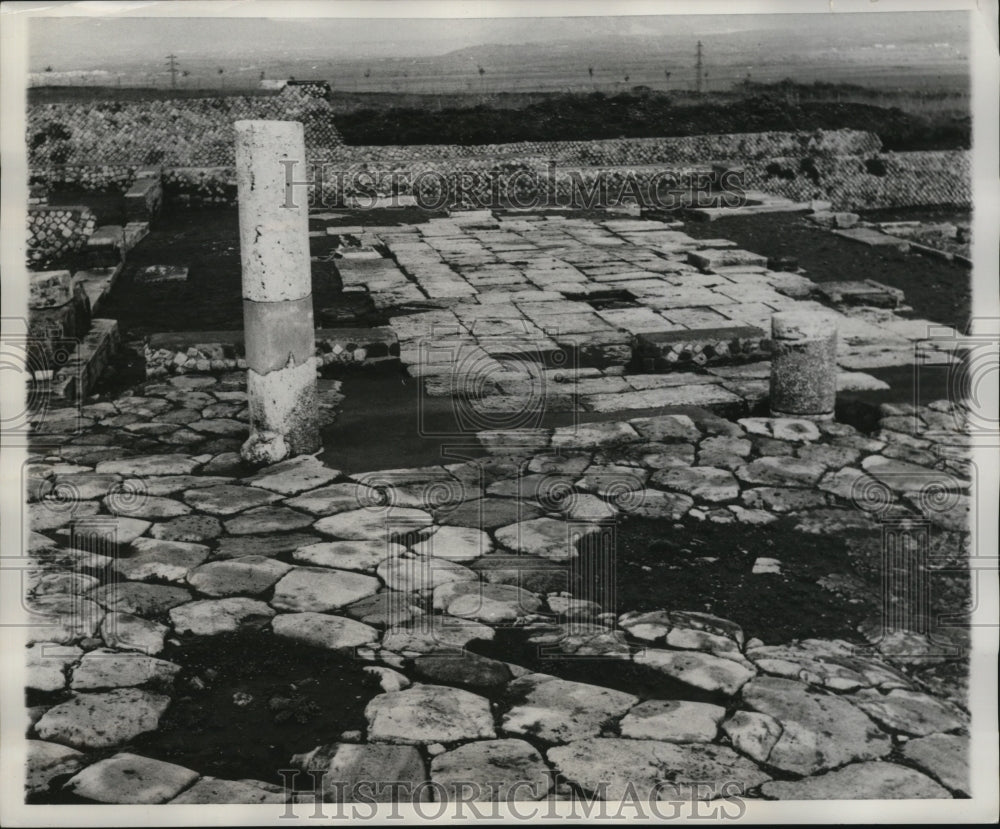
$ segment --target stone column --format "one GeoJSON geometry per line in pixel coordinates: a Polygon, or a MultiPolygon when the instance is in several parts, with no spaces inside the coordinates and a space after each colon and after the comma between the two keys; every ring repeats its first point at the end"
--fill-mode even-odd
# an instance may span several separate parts
{"type": "Polygon", "coordinates": [[[770,407],[772,416],[804,418],[814,420],[831,420],[834,415],[837,381],[837,325],[834,316],[822,313],[789,311],[772,315],[772,358],[770,384],[770,407]]]}
{"type": "Polygon", "coordinates": [[[240,451],[245,460],[257,464],[275,463],[289,456],[316,452],[320,447],[317,407],[315,341],[309,245],[307,199],[300,192],[291,207],[286,202],[286,160],[305,168],[304,127],[296,122],[252,120],[235,122],[236,141],[235,154],[238,191],[247,382],[251,435],[240,451]]]}

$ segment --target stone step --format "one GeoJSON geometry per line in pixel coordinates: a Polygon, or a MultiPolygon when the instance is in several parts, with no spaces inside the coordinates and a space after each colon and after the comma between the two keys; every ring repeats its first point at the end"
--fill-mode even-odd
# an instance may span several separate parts
{"type": "Polygon", "coordinates": [[[737,248],[718,249],[689,251],[688,256],[688,262],[703,271],[710,271],[716,267],[735,266],[767,266],[767,257],[737,248]]]}

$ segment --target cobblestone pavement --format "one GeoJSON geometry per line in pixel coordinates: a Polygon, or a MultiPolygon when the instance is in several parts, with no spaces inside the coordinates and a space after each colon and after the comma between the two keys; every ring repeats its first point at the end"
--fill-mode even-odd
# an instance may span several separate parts
{"type": "MultiPolygon", "coordinates": [[[[48,411],[34,440],[25,479],[31,528],[25,539],[24,578],[34,619],[28,653],[29,687],[46,701],[30,710],[28,787],[39,796],[56,786],[88,800],[112,803],[278,803],[287,795],[270,781],[221,779],[135,753],[130,742],[157,728],[176,693],[177,664],[161,658],[168,641],[264,626],[283,639],[354,656],[377,674],[383,690],[366,705],[364,732],[324,734],[321,725],[293,762],[302,769],[327,769],[328,781],[393,780],[448,799],[470,780],[483,798],[569,798],[576,792],[658,791],[664,799],[744,796],[762,799],[952,797],[968,793],[967,756],[969,719],[962,690],[928,685],[913,668],[935,658],[928,641],[905,633],[902,652],[891,638],[763,643],[732,622],[685,606],[610,616],[594,603],[538,583],[519,587],[525,566],[566,568],[606,522],[631,515],[759,525],[792,515],[804,531],[829,535],[848,527],[877,528],[881,516],[930,520],[958,557],[967,549],[971,474],[961,416],[947,403],[884,407],[878,430],[867,436],[844,424],[761,418],[727,421],[704,410],[545,429],[483,431],[477,436],[488,457],[459,464],[345,475],[307,455],[253,473],[242,466],[235,451],[247,432],[243,378],[179,376],[76,411],[48,411]],[[538,673],[516,663],[461,653],[471,640],[489,640],[511,627],[561,653],[638,666],[672,680],[681,691],[659,698],[538,673]]],[[[782,563],[763,559],[762,573],[782,563]]]]}

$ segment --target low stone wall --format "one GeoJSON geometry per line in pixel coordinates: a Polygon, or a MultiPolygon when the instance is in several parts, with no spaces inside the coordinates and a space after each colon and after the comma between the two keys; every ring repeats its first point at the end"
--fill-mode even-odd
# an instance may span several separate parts
{"type": "Polygon", "coordinates": [[[96,226],[96,215],[86,206],[63,206],[33,205],[28,207],[28,263],[35,268],[41,268],[58,261],[64,256],[80,250],[86,243],[96,226]]]}

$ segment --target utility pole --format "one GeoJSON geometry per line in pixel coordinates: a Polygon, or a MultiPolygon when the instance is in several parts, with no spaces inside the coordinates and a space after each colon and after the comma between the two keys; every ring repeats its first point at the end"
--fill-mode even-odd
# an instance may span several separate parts
{"type": "Polygon", "coordinates": [[[701,96],[703,89],[703,46],[701,41],[698,41],[697,45],[696,60],[696,93],[701,96]]]}
{"type": "Polygon", "coordinates": [[[171,75],[171,84],[172,88],[176,88],[176,79],[178,71],[176,55],[171,54],[167,56],[168,67],[171,75]]]}

